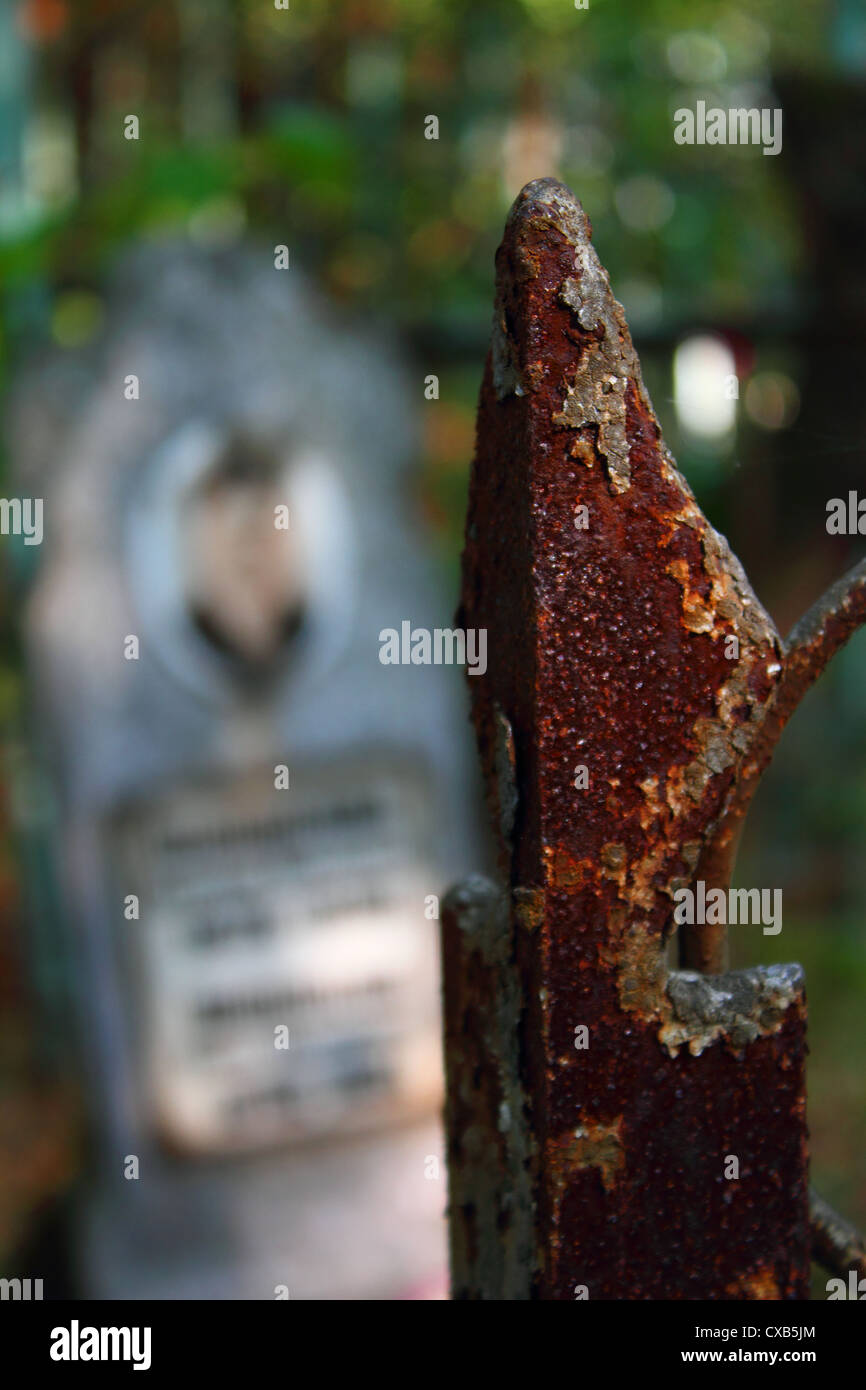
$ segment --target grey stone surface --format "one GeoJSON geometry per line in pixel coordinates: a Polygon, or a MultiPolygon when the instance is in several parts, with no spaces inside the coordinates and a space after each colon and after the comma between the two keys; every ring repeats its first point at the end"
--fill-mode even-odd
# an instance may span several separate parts
{"type": "MultiPolygon", "coordinates": [[[[341,1210],[347,1239],[368,1243],[377,1224],[390,1222],[389,1192],[415,1192],[414,1216],[393,1226],[393,1271],[408,1285],[443,1256],[444,1181],[424,1182],[430,1122],[406,1108],[415,1130],[380,1129],[374,1137],[331,1140],[320,1162],[300,1146],[230,1157],[171,1154],[159,1140],[140,1046],[148,1015],[136,991],[129,932],[147,942],[148,914],[166,909],[155,889],[137,924],[121,917],[130,842],[121,854],[122,828],[212,786],[228,805],[252,770],[302,764],[306,776],[372,759],[401,759],[427,777],[429,832],[401,893],[435,893],[484,862],[476,821],[477,792],[460,671],[448,668],[380,665],[378,632],[409,618],[415,627],[451,626],[452,603],[435,585],[406,486],[418,450],[411,404],[422,392],[406,375],[394,345],[333,318],[295,271],[277,272],[268,247],[205,253],[184,245],[154,245],[121,262],[110,293],[104,334],[88,351],[48,355],[21,377],[7,429],[20,494],[44,497],[46,539],[25,609],[37,755],[57,790],[61,817],[57,853],[67,941],[87,1054],[98,1144],[96,1163],[80,1211],[84,1285],[99,1297],[272,1297],[271,1282],[297,1282],[291,1296],[383,1296],[390,1282],[382,1260],[347,1252],[339,1268],[322,1267],[321,1233],[341,1210]],[[274,486],[291,508],[292,571],[274,575],[267,558],[244,584],[226,582],[219,549],[235,520],[207,490],[221,460],[236,452],[271,460],[274,486]],[[262,646],[258,664],[214,643],[196,620],[190,595],[204,596],[223,631],[262,646]],[[273,644],[284,604],[302,617],[282,648],[273,644]],[[205,515],[209,538],[194,563],[190,515],[205,515]],[[270,607],[258,635],[244,626],[258,601],[270,607]],[[123,1180],[123,1156],[140,1159],[140,1180],[123,1180]],[[124,659],[124,641],[132,633],[140,639],[139,660],[124,659]],[[124,399],[124,379],[139,377],[140,400],[124,399]],[[285,1281],[272,1274],[287,1265],[297,1272],[285,1281]]],[[[436,922],[424,922],[421,896],[417,917],[435,945],[436,922]]],[[[421,992],[436,1000],[435,964],[421,992]]]]}

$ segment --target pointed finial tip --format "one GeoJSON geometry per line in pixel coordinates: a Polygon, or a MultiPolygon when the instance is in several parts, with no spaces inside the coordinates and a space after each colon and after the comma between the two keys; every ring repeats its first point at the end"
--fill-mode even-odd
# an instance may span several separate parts
{"type": "Polygon", "coordinates": [[[509,225],[516,230],[523,226],[529,227],[540,222],[553,223],[564,236],[576,246],[591,242],[592,230],[590,221],[579,200],[567,186],[553,177],[545,177],[530,181],[522,189],[513,203],[508,220],[509,225]]]}

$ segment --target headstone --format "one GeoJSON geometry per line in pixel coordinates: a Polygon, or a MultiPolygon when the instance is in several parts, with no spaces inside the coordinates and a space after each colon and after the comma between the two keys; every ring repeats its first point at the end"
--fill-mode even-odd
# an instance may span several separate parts
{"type": "Polygon", "coordinates": [[[459,675],[442,667],[381,664],[381,629],[441,625],[451,606],[437,594],[408,501],[414,438],[410,388],[390,345],[335,321],[299,277],[252,248],[208,253],[170,244],[139,252],[119,267],[100,341],[85,352],[49,357],[20,382],[10,426],[20,494],[44,498],[45,551],[25,609],[41,756],[60,796],[59,873],[99,1140],[79,1216],[85,1293],[98,1297],[294,1297],[389,1296],[429,1285],[443,1259],[444,1164],[435,1111],[440,1097],[436,894],[479,858],[459,675]]]}

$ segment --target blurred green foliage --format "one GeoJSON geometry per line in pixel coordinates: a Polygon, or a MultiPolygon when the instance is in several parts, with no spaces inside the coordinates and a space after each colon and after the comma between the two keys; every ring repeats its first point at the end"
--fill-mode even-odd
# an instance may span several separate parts
{"type": "Polygon", "coordinates": [[[82,3],[69,37],[44,45],[47,70],[60,89],[46,94],[57,103],[79,31],[98,77],[111,66],[135,71],[138,100],[104,82],[106,101],[86,114],[88,149],[81,152],[79,197],[2,241],[0,260],[5,299],[21,295],[33,279],[54,285],[97,280],[108,256],[131,236],[183,229],[212,203],[238,199],[248,225],[271,237],[288,237],[303,263],[357,307],[476,341],[489,310],[491,259],[505,210],[518,189],[515,175],[556,171],[576,188],[589,211],[615,283],[645,275],[663,287],[667,316],[719,313],[757,300],[768,310],[786,301],[798,253],[797,231],[776,165],[736,148],[718,150],[712,162],[672,141],[672,112],[698,93],[710,101],[736,91],[761,93],[773,64],[830,65],[827,0],[804,0],[792,16],[789,5],[595,0],[582,12],[559,0],[502,0],[354,3],[344,0],[278,12],[256,2],[228,8],[225,38],[235,73],[256,76],[247,110],[236,110],[234,135],[216,142],[184,133],[177,88],[185,81],[182,63],[174,75],[172,105],[158,79],[162,53],[176,61],[177,36],[143,24],[149,8],[129,4],[129,26],[116,21],[103,48],[98,16],[106,7],[82,3]],[[672,194],[671,213],[659,226],[631,227],[617,212],[617,192],[627,179],[649,172],[672,194]],[[131,108],[141,117],[141,140],[123,141],[121,118],[131,108]],[[431,113],[439,118],[439,140],[423,140],[424,118],[431,113]]]}

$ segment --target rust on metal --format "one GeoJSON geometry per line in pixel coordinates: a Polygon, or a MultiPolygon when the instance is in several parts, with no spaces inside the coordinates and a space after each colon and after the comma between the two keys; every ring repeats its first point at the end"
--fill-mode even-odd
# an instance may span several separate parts
{"type": "Polygon", "coordinates": [[[592,244],[589,222],[571,192],[551,179],[524,188],[511,211],[499,252],[493,334],[481,394],[466,534],[461,626],[487,630],[488,671],[470,681],[473,715],[500,853],[502,886],[474,879],[449,895],[443,916],[448,1143],[453,1290],[455,1297],[569,1299],[806,1298],[810,1249],[805,1112],[805,996],[798,965],[725,973],[724,927],[682,927],[681,971],[668,968],[675,892],[698,882],[727,889],[743,788],[767,760],[772,741],[765,733],[783,677],[785,647],[724,539],[709,524],[663,442],[624,317],[592,244]]]}

